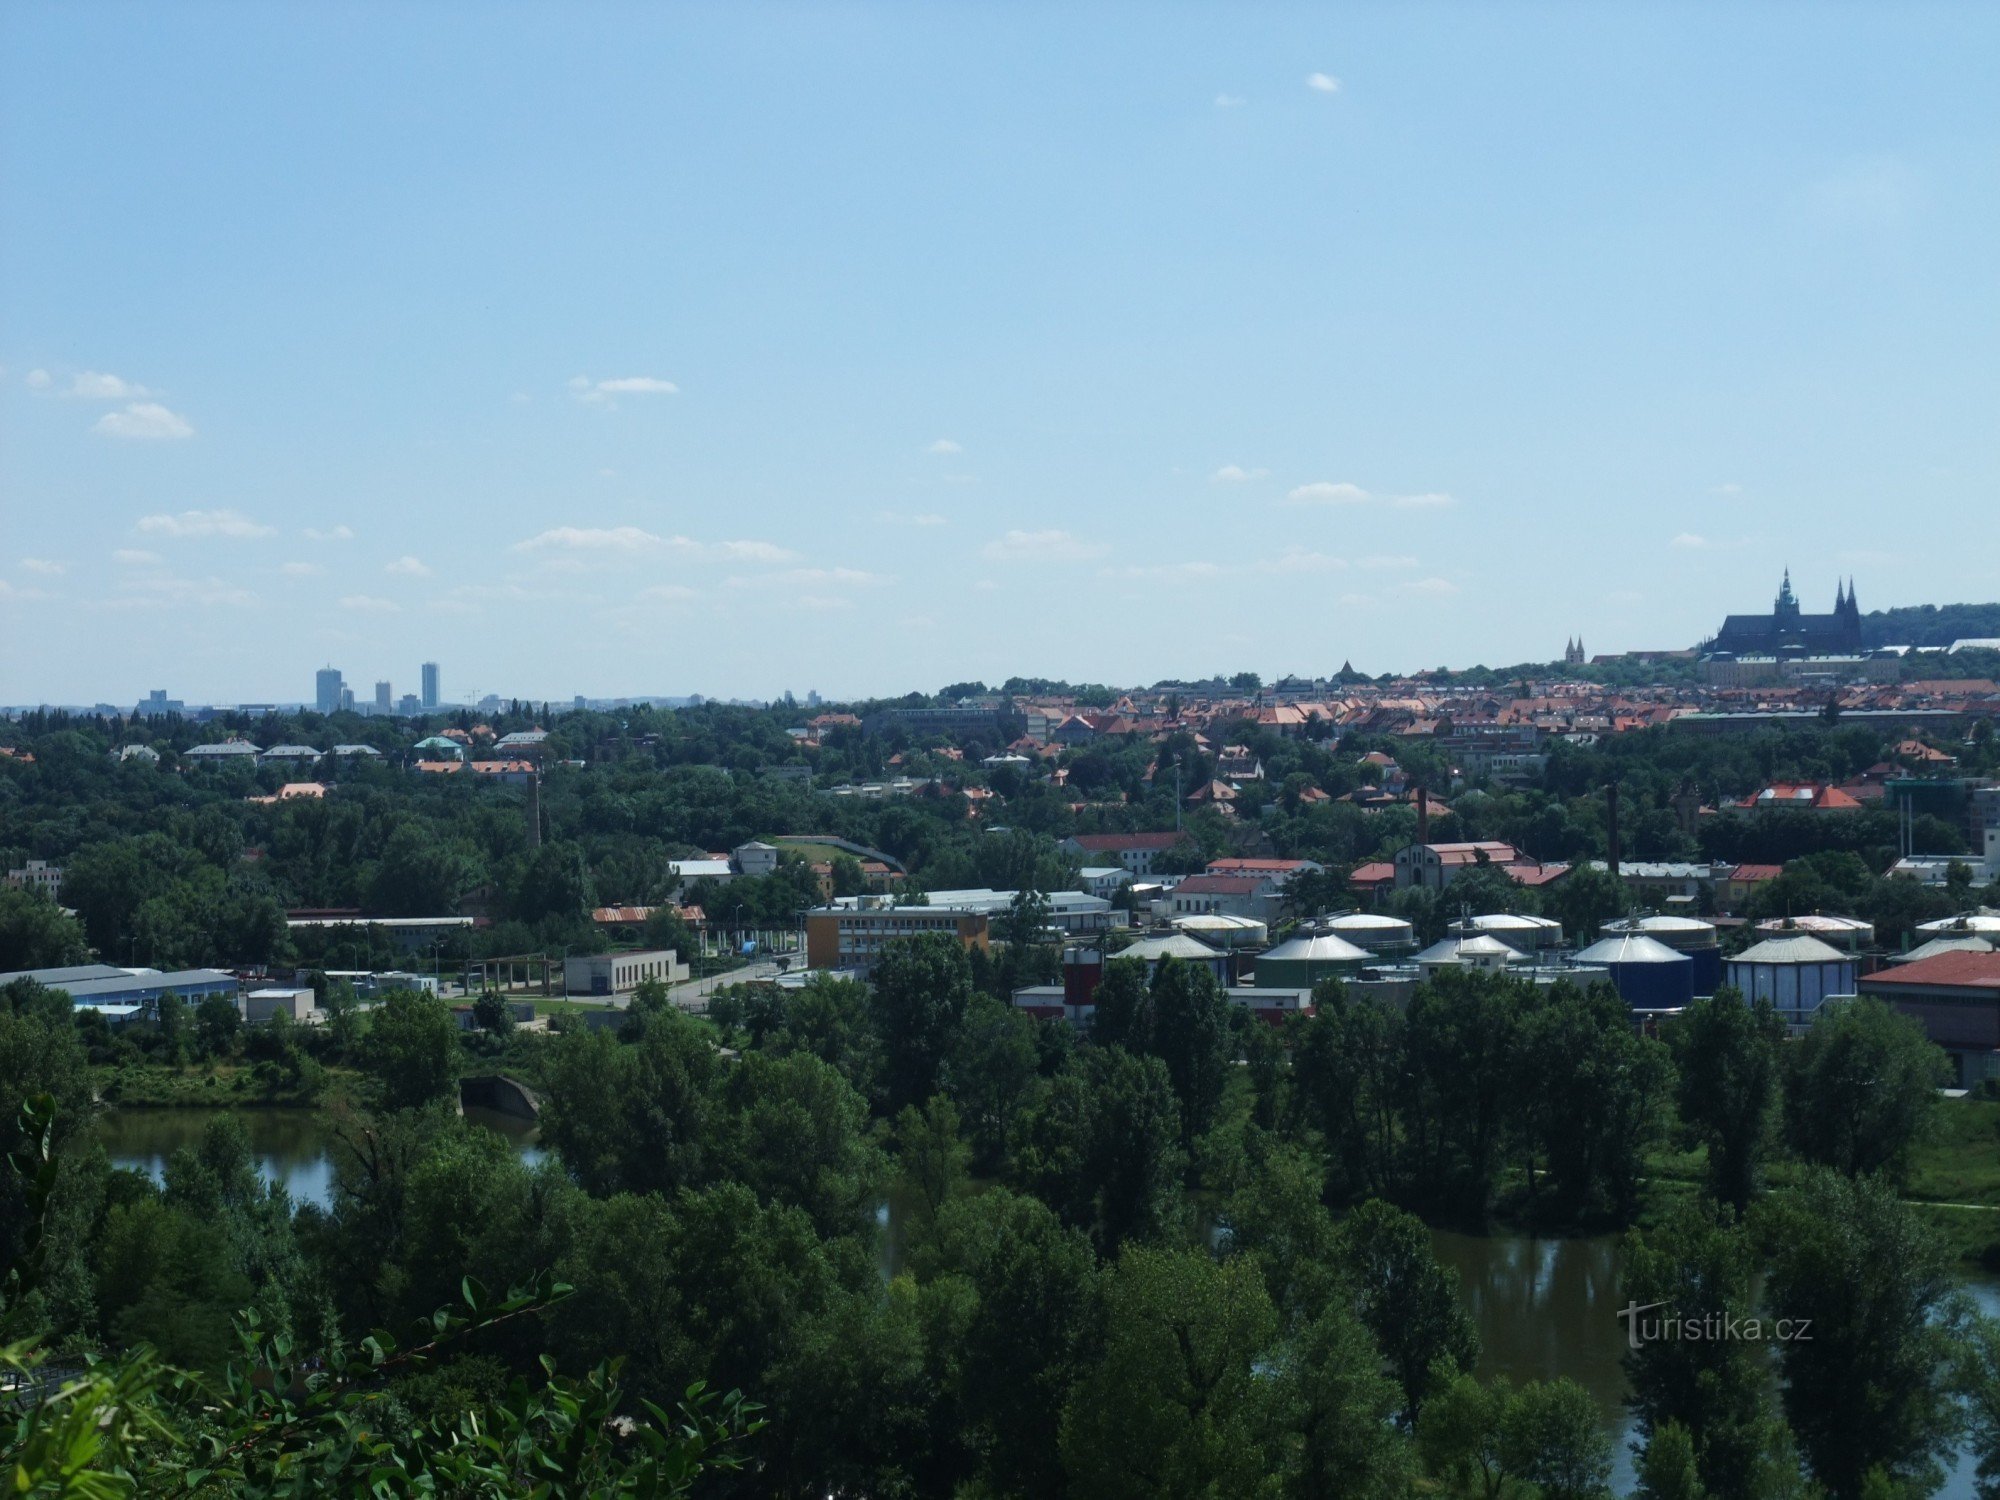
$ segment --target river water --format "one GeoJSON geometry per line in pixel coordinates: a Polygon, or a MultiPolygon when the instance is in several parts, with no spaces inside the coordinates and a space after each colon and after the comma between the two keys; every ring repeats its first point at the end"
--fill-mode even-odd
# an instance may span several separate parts
{"type": "MultiPolygon", "coordinates": [[[[1617,1238],[1536,1239],[1515,1235],[1472,1236],[1439,1231],[1432,1236],[1439,1259],[1458,1273],[1464,1302],[1479,1331],[1482,1351],[1479,1372],[1520,1381],[1568,1376],[1590,1392],[1616,1442],[1615,1493],[1628,1494],[1633,1484],[1632,1421],[1624,1405],[1627,1390],[1621,1361],[1625,1345],[1617,1238]]],[[[247,1108],[232,1111],[246,1131],[261,1176],[283,1184],[296,1202],[326,1205],[332,1192],[332,1123],[313,1111],[247,1108]]],[[[196,1143],[217,1110],[109,1110],[98,1119],[97,1136],[115,1165],[143,1170],[158,1180],[174,1150],[196,1143]]],[[[467,1108],[467,1119],[498,1131],[535,1158],[542,1153],[533,1124],[488,1110],[467,1108]]],[[[1976,1500],[1972,1460],[1963,1458],[1938,1494],[1944,1500],[1976,1500]]],[[[1966,1287],[1985,1313],[2000,1314],[2000,1283],[1975,1278],[1966,1287]]],[[[885,1256],[894,1257],[893,1204],[883,1207],[885,1256]]]]}

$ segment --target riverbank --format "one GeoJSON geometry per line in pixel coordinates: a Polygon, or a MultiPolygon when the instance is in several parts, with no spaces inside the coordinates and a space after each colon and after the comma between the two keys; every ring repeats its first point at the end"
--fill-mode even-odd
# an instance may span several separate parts
{"type": "MultiPolygon", "coordinates": [[[[1933,1134],[1915,1150],[1904,1198],[1945,1238],[1960,1261],[1989,1272],[2000,1271],[2000,1102],[1960,1098],[1942,1100],[1935,1114],[1933,1134]]],[[[1676,1197],[1701,1190],[1706,1174],[1706,1150],[1681,1151],[1662,1146],[1649,1156],[1646,1202],[1640,1216],[1642,1225],[1657,1217],[1676,1197]]],[[[1795,1162],[1781,1160],[1771,1163],[1766,1180],[1774,1188],[1795,1182],[1800,1170],[1795,1162]]]]}
{"type": "Polygon", "coordinates": [[[177,1067],[160,1063],[139,1063],[93,1069],[93,1082],[99,1099],[126,1109],[250,1107],[308,1109],[320,1107],[347,1090],[360,1075],[350,1070],[315,1068],[297,1073],[273,1063],[231,1060],[177,1067]]]}

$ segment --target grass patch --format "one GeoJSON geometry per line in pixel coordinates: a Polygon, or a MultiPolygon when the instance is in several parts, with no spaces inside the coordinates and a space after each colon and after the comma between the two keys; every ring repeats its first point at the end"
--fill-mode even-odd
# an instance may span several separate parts
{"type": "Polygon", "coordinates": [[[1968,1099],[1947,1099],[1935,1110],[1933,1135],[1915,1154],[1907,1194],[1909,1198],[1934,1202],[1982,1204],[2000,1208],[2000,1103],[1968,1099]]]}
{"type": "Polygon", "coordinates": [[[316,1080],[293,1079],[288,1070],[275,1064],[222,1061],[176,1068],[166,1064],[147,1063],[97,1069],[93,1076],[101,1098],[124,1107],[153,1108],[242,1106],[311,1108],[323,1103],[328,1094],[359,1075],[324,1070],[316,1080]]]}

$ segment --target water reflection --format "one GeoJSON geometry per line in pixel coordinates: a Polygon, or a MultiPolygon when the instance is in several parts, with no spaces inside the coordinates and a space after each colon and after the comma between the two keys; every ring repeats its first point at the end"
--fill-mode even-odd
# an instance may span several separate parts
{"type": "Polygon", "coordinates": [[[1588,1390],[1616,1441],[1614,1488],[1623,1494],[1633,1480],[1630,1446],[1635,1428],[1625,1404],[1627,1385],[1623,1371],[1624,1325],[1615,1314],[1625,1304],[1619,1293],[1620,1261],[1618,1241],[1613,1237],[1559,1240],[1502,1235],[1484,1237],[1437,1231],[1432,1237],[1439,1260],[1459,1273],[1463,1301],[1481,1336],[1480,1376],[1503,1375],[1516,1383],[1567,1376],[1588,1390]]]}
{"type": "MultiPolygon", "coordinates": [[[[102,1112],[94,1122],[94,1137],[104,1146],[113,1166],[141,1171],[157,1182],[163,1181],[166,1164],[177,1149],[197,1146],[209,1123],[225,1114],[232,1116],[245,1132],[256,1169],[263,1181],[283,1184],[295,1204],[329,1205],[332,1196],[335,1125],[327,1115],[313,1110],[245,1107],[232,1109],[113,1109],[102,1112]]],[[[514,1143],[524,1160],[532,1165],[545,1155],[534,1123],[479,1106],[464,1110],[466,1121],[491,1130],[514,1143]]]]}

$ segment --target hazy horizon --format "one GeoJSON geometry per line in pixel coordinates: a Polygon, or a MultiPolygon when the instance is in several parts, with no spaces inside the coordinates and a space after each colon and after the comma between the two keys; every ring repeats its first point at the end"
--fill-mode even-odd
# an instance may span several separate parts
{"type": "Polygon", "coordinates": [[[1784,567],[1812,613],[1853,575],[1863,610],[1994,597],[2000,128],[1989,91],[2000,13],[1972,8],[1441,7],[523,8],[27,4],[0,15],[0,181],[12,231],[0,245],[0,702],[299,701],[319,665],[414,692],[419,661],[443,663],[446,696],[878,696],[1022,674],[1126,685],[1237,670],[1318,675],[1551,660],[1579,633],[1590,653],[1692,647],[1729,613],[1767,609],[1784,567]]]}

